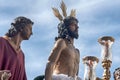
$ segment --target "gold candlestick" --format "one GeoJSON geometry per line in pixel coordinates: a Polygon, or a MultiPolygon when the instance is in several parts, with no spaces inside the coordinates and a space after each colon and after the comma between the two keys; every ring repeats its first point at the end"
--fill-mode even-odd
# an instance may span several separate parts
{"type": "Polygon", "coordinates": [[[102,61],[102,65],[104,69],[103,76],[103,78],[101,79],[106,80],[110,80],[111,75],[110,70],[111,65],[112,61],[108,60],[104,60],[106,61],[102,61]]]}
{"type": "Polygon", "coordinates": [[[99,61],[97,57],[93,56],[87,56],[83,58],[83,62],[85,65],[85,69],[84,80],[96,80],[96,75],[95,71],[97,64],[99,61]]]}
{"type": "Polygon", "coordinates": [[[111,47],[114,41],[114,38],[113,38],[109,36],[105,36],[103,37],[98,39],[98,41],[102,46],[102,51],[101,55],[102,59],[102,65],[104,69],[103,76],[103,78],[101,79],[106,80],[110,80],[111,74],[110,75],[110,70],[109,70],[111,66],[112,62],[112,56],[111,47]]]}

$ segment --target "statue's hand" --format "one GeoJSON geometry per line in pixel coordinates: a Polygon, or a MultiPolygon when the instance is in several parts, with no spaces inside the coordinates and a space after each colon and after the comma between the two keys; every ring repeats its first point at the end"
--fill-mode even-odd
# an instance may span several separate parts
{"type": "Polygon", "coordinates": [[[9,70],[2,70],[1,72],[0,70],[1,80],[9,80],[9,79],[11,76],[11,74],[9,70]]]}

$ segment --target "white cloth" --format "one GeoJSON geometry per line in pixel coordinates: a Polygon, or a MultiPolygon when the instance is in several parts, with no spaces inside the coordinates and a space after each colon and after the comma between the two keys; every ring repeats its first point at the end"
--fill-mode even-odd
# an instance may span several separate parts
{"type": "Polygon", "coordinates": [[[72,77],[68,77],[67,75],[63,74],[56,74],[58,75],[54,75],[52,76],[53,80],[76,80],[72,77]]]}
{"type": "MultiPolygon", "coordinates": [[[[69,75],[61,74],[55,74],[57,75],[52,75],[52,80],[82,80],[80,78],[76,76],[75,78],[73,77],[67,76],[69,75]]],[[[44,78],[44,80],[45,80],[45,79],[44,78]]]]}

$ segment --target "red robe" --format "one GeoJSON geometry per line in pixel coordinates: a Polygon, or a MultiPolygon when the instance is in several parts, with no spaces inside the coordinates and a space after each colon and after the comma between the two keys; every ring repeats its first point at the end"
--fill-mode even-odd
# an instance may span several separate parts
{"type": "Polygon", "coordinates": [[[9,80],[27,80],[26,75],[25,68],[24,55],[22,51],[21,51],[18,53],[16,53],[16,52],[7,40],[1,37],[0,38],[0,70],[10,70],[11,74],[11,76],[9,80]]]}

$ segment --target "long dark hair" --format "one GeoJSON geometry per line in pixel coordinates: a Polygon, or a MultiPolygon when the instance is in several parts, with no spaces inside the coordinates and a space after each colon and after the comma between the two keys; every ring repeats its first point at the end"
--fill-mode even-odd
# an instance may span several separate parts
{"type": "Polygon", "coordinates": [[[12,37],[17,35],[19,33],[17,32],[21,32],[19,31],[24,28],[26,25],[31,24],[33,25],[35,23],[33,22],[29,19],[25,17],[21,16],[16,18],[15,18],[13,22],[11,23],[11,27],[5,35],[9,37],[12,37]]]}
{"type": "Polygon", "coordinates": [[[69,29],[70,24],[74,21],[76,21],[78,24],[78,20],[74,17],[69,16],[67,17],[62,21],[64,22],[59,23],[58,26],[58,37],[55,37],[55,41],[56,40],[60,38],[66,39],[65,38],[69,41],[70,41],[70,35],[68,31],[69,29]]]}

